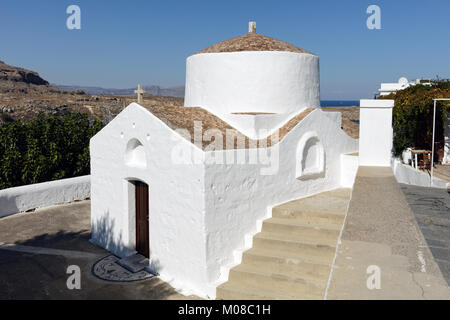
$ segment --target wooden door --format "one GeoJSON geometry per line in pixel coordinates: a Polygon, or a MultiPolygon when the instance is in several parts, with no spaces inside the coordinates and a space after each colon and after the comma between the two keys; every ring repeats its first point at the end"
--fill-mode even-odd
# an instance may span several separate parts
{"type": "Polygon", "coordinates": [[[149,258],[149,190],[148,185],[139,181],[135,181],[135,200],[136,222],[136,251],[140,254],[148,258],[149,258]]]}

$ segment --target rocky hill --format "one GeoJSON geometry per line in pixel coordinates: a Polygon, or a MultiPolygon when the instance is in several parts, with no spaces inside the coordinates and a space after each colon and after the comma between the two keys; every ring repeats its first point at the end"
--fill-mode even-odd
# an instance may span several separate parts
{"type": "Polygon", "coordinates": [[[19,82],[28,84],[41,85],[50,85],[47,81],[41,78],[37,72],[32,71],[25,69],[8,65],[1,61],[0,62],[0,81],[4,81],[19,82]]]}

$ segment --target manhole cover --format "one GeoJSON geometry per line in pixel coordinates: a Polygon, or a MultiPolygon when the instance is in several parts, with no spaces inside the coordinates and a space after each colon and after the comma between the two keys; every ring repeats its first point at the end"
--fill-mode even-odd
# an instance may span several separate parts
{"type": "Polygon", "coordinates": [[[120,258],[113,255],[109,255],[99,260],[93,265],[92,270],[93,275],[103,280],[117,282],[129,282],[145,280],[154,277],[154,275],[144,270],[134,273],[131,272],[116,263],[120,258]]]}

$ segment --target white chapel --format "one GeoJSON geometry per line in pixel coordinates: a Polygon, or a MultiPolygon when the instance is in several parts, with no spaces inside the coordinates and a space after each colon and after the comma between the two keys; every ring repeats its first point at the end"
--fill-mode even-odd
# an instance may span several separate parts
{"type": "Polygon", "coordinates": [[[319,56],[285,42],[256,33],[255,24],[250,22],[248,33],[213,45],[186,58],[186,86],[184,107],[147,106],[143,103],[132,103],[95,136],[91,140],[91,203],[92,241],[122,258],[138,253],[148,258],[148,268],[181,292],[195,294],[207,298],[216,298],[216,288],[228,281],[230,270],[241,263],[242,253],[252,247],[254,238],[261,230],[261,223],[272,216],[272,208],[282,203],[342,187],[351,187],[357,167],[346,162],[346,155],[358,152],[358,141],[349,137],[341,128],[341,113],[324,112],[320,109],[319,56]]]}

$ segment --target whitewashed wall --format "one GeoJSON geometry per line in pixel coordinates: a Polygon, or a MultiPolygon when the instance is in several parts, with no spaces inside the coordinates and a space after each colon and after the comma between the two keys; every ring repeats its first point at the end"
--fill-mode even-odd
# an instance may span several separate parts
{"type": "Polygon", "coordinates": [[[394,106],[394,100],[378,100],[364,99],[360,101],[360,120],[359,151],[359,165],[364,166],[390,166],[393,136],[392,123],[392,109],[394,106]]]}
{"type": "Polygon", "coordinates": [[[134,202],[129,200],[133,193],[131,185],[127,180],[141,180],[149,185],[150,267],[159,273],[161,278],[187,294],[193,293],[203,295],[208,291],[206,277],[206,242],[204,228],[205,203],[204,198],[204,168],[201,164],[175,164],[172,160],[172,153],[175,147],[182,147],[193,155],[202,158],[203,152],[173,131],[147,110],[137,104],[132,103],[102,130],[91,139],[91,171],[92,179],[91,202],[92,242],[106,248],[115,254],[122,257],[135,252],[135,223],[134,202]],[[126,163],[126,148],[130,139],[138,139],[144,147],[146,162],[146,166],[129,167],[126,163]]]}
{"type": "MultiPolygon", "coordinates": [[[[273,166],[258,164],[207,164],[205,174],[206,209],[205,224],[207,243],[207,274],[208,282],[214,287],[227,280],[229,269],[240,262],[242,251],[250,248],[252,238],[259,230],[261,221],[271,216],[271,208],[284,202],[341,187],[341,154],[356,152],[358,148],[358,141],[348,137],[340,127],[340,117],[317,110],[310,114],[279,143],[279,163],[273,166]],[[296,179],[297,155],[297,147],[302,137],[310,133],[316,134],[325,149],[325,173],[321,176],[304,180],[296,179]],[[273,174],[263,175],[260,170],[266,167],[266,173],[270,173],[269,167],[274,168],[273,174]]],[[[206,152],[206,164],[214,159],[230,156],[237,158],[239,151],[234,150],[206,152]]],[[[270,151],[275,152],[273,146],[270,151]]]]}
{"type": "Polygon", "coordinates": [[[216,114],[224,114],[238,112],[264,112],[293,114],[306,107],[320,107],[319,58],[313,54],[274,51],[244,51],[242,52],[210,53],[196,54],[188,57],[186,65],[186,77],[185,106],[200,106],[216,114]]]}
{"type": "Polygon", "coordinates": [[[0,217],[2,217],[29,210],[39,208],[70,202],[77,200],[83,200],[90,197],[90,175],[41,183],[16,187],[0,190],[0,217]]]}

